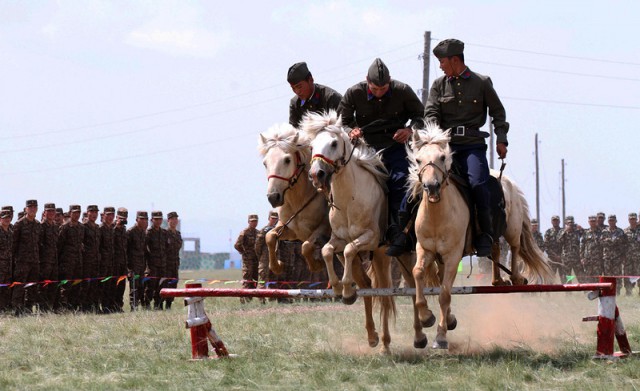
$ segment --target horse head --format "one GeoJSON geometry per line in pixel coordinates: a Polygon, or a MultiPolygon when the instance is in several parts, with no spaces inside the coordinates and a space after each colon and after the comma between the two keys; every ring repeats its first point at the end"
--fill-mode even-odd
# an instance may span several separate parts
{"type": "Polygon", "coordinates": [[[263,163],[266,169],[268,182],[267,193],[268,200],[273,207],[278,207],[284,204],[286,191],[292,188],[308,168],[307,164],[310,154],[308,139],[289,124],[277,124],[268,129],[264,134],[260,134],[258,142],[258,149],[263,157],[263,163]]]}
{"type": "Polygon", "coordinates": [[[305,116],[301,126],[304,132],[308,135],[311,140],[310,144],[312,157],[311,165],[309,171],[309,177],[315,187],[319,190],[329,191],[331,186],[331,180],[333,175],[344,165],[346,157],[351,147],[347,133],[343,130],[340,119],[335,111],[331,110],[330,112],[321,114],[311,113],[305,116]]]}
{"type": "Polygon", "coordinates": [[[412,143],[411,148],[407,147],[410,164],[410,174],[409,179],[413,197],[418,197],[420,193],[424,191],[429,202],[440,202],[440,192],[447,179],[452,162],[452,153],[449,146],[450,137],[448,132],[444,131],[437,125],[428,121],[424,129],[413,129],[412,143]]]}

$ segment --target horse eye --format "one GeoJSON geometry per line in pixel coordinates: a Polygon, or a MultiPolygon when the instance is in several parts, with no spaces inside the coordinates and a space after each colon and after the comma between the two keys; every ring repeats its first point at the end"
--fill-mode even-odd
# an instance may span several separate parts
{"type": "Polygon", "coordinates": [[[440,156],[440,161],[443,162],[445,161],[445,156],[443,155],[444,156],[440,156]]]}
{"type": "Polygon", "coordinates": [[[288,157],[287,156],[284,160],[285,164],[289,164],[291,161],[292,160],[288,157]]]}
{"type": "Polygon", "coordinates": [[[330,145],[331,147],[332,148],[336,148],[337,146],[337,140],[333,140],[330,145]]]}
{"type": "Polygon", "coordinates": [[[421,165],[421,160],[420,159],[416,159],[417,164],[420,165],[421,165]]]}
{"type": "Polygon", "coordinates": [[[263,160],[263,164],[266,169],[267,166],[266,162],[264,162],[263,160]]]}

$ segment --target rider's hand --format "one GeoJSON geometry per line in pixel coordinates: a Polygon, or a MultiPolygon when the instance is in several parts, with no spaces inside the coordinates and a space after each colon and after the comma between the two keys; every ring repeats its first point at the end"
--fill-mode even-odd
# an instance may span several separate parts
{"type": "Polygon", "coordinates": [[[362,137],[362,132],[360,128],[354,128],[349,132],[349,136],[351,140],[353,140],[362,137]]]}
{"type": "Polygon", "coordinates": [[[497,143],[496,147],[496,151],[500,159],[505,159],[507,155],[507,145],[503,143],[497,143]]]}
{"type": "Polygon", "coordinates": [[[412,132],[411,128],[404,128],[402,129],[398,129],[395,133],[393,137],[393,140],[399,143],[405,143],[408,141],[412,134],[412,132]]]}

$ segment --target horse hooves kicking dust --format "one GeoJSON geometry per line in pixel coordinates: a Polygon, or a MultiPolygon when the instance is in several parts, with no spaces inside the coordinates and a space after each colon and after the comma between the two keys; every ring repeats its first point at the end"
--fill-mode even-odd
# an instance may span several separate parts
{"type": "Polygon", "coordinates": [[[446,341],[435,341],[433,345],[432,346],[433,349],[442,349],[447,350],[448,348],[448,341],[444,340],[446,341]]]}
{"type": "Polygon", "coordinates": [[[425,336],[424,338],[418,341],[414,341],[413,346],[417,349],[425,349],[428,343],[428,338],[425,336]]]}

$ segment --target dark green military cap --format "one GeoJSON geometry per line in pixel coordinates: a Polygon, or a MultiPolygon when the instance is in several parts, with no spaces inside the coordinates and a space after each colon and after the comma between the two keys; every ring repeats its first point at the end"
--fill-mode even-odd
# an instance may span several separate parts
{"type": "Polygon", "coordinates": [[[536,218],[532,218],[531,220],[531,224],[536,224],[536,225],[538,224],[538,220],[536,218]]]}
{"type": "Polygon", "coordinates": [[[157,219],[157,218],[161,219],[163,218],[163,214],[162,211],[152,211],[152,219],[157,219]]]}
{"type": "Polygon", "coordinates": [[[278,212],[274,210],[269,213],[269,218],[279,218],[278,212]]]}
{"type": "Polygon", "coordinates": [[[258,215],[256,214],[250,214],[248,217],[248,221],[258,221],[258,215]]]}
{"type": "Polygon", "coordinates": [[[595,215],[590,215],[588,218],[589,221],[596,221],[597,219],[595,215]]]}
{"type": "Polygon", "coordinates": [[[78,205],[73,204],[75,205],[70,205],[69,210],[70,213],[75,212],[81,212],[81,207],[82,206],[78,205]]]}
{"type": "Polygon", "coordinates": [[[21,210],[18,214],[18,220],[22,219],[25,216],[26,212],[22,211],[21,210]]]}
{"type": "Polygon", "coordinates": [[[106,206],[108,207],[104,207],[103,210],[104,214],[115,214],[115,208],[111,206],[106,206]]]}
{"type": "Polygon", "coordinates": [[[7,210],[3,210],[1,211],[0,212],[0,218],[6,218],[11,217],[12,214],[13,213],[7,210]]]}
{"type": "Polygon", "coordinates": [[[97,205],[88,205],[87,207],[87,211],[99,211],[99,209],[97,205]]]}
{"type": "Polygon", "coordinates": [[[565,221],[565,223],[574,223],[574,217],[572,216],[566,216],[565,221]]]}
{"type": "Polygon", "coordinates": [[[291,84],[296,84],[307,79],[311,74],[307,66],[306,62],[300,62],[291,66],[288,71],[287,76],[287,81],[291,84]]]}
{"type": "Polygon", "coordinates": [[[560,217],[557,215],[553,215],[551,219],[552,220],[560,220],[560,217]]]}
{"type": "Polygon", "coordinates": [[[598,212],[597,215],[597,217],[601,217],[603,218],[605,217],[605,213],[603,212],[598,212]]]}
{"type": "Polygon", "coordinates": [[[464,48],[464,44],[462,41],[455,39],[445,39],[439,43],[433,50],[433,54],[438,58],[444,58],[453,56],[463,54],[464,48]]]}
{"type": "Polygon", "coordinates": [[[378,86],[383,86],[390,82],[390,76],[388,68],[380,58],[376,58],[373,62],[369,68],[367,76],[368,81],[378,86]]]}
{"type": "Polygon", "coordinates": [[[56,214],[64,214],[63,208],[56,208],[56,214]]]}
{"type": "Polygon", "coordinates": [[[138,211],[136,215],[136,218],[141,219],[148,219],[148,213],[145,211],[138,211]]]}
{"type": "Polygon", "coordinates": [[[128,216],[128,211],[126,208],[120,207],[117,211],[117,215],[118,217],[126,219],[128,216]]]}
{"type": "Polygon", "coordinates": [[[613,220],[617,221],[617,216],[614,214],[612,214],[608,216],[608,220],[613,220]]]}
{"type": "Polygon", "coordinates": [[[177,213],[178,212],[173,211],[171,212],[169,212],[167,216],[167,219],[170,219],[175,217],[175,218],[179,217],[177,213]]]}
{"type": "Polygon", "coordinates": [[[14,210],[12,206],[2,206],[2,211],[8,211],[13,213],[14,210]]]}
{"type": "Polygon", "coordinates": [[[26,202],[26,206],[28,207],[33,206],[38,206],[38,204],[37,200],[27,200],[26,202]]]}
{"type": "Polygon", "coordinates": [[[55,212],[56,208],[55,203],[45,203],[44,208],[45,211],[54,210],[55,212]]]}
{"type": "Polygon", "coordinates": [[[637,219],[637,214],[633,212],[632,212],[628,214],[628,218],[631,219],[637,219]]]}

